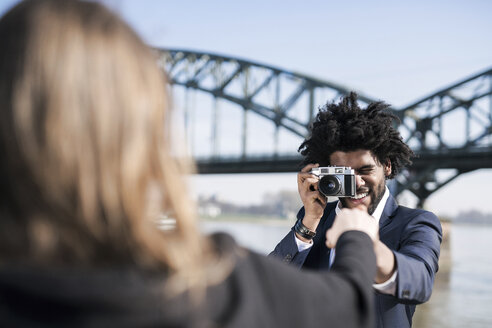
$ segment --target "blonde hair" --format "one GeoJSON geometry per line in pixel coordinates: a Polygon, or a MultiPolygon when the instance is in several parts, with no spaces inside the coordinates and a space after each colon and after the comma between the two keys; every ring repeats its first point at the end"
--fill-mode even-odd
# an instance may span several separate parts
{"type": "Polygon", "coordinates": [[[164,270],[188,287],[204,281],[207,262],[218,261],[207,239],[200,236],[195,219],[194,205],[188,196],[183,174],[190,167],[171,154],[170,118],[165,79],[151,51],[125,23],[100,4],[88,2],[45,0],[21,2],[0,20],[0,107],[1,114],[0,149],[0,261],[27,261],[42,265],[135,266],[146,269],[164,270]],[[160,212],[176,219],[176,228],[168,233],[157,229],[155,220],[160,212]]]}

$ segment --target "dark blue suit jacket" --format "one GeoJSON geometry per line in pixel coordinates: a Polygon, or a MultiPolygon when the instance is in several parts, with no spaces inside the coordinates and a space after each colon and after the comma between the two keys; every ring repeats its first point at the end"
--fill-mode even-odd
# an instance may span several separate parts
{"type": "MultiPolygon", "coordinates": [[[[422,303],[428,300],[431,294],[435,275],[438,269],[438,261],[442,236],[442,230],[439,220],[433,213],[419,209],[411,209],[398,205],[390,194],[379,222],[379,230],[380,240],[392,250],[395,256],[398,273],[397,277],[396,296],[387,295],[376,292],[376,327],[411,327],[412,319],[416,304],[422,303]]],[[[323,216],[318,227],[313,246],[308,250],[299,253],[294,237],[293,228],[270,255],[274,256],[299,267],[320,270],[327,270],[329,266],[329,259],[330,249],[325,246],[325,239],[326,230],[332,226],[335,216],[335,208],[337,202],[328,203],[323,216]]],[[[298,213],[298,218],[304,218],[304,207],[298,213]]]]}

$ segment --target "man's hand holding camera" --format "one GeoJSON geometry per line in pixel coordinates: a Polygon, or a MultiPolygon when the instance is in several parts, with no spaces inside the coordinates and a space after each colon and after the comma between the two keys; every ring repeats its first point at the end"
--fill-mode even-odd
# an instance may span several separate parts
{"type": "MultiPolygon", "coordinates": [[[[319,167],[319,164],[307,164],[298,175],[298,190],[305,209],[305,215],[302,221],[303,226],[311,231],[315,231],[324,212],[327,202],[327,196],[342,197],[354,197],[356,189],[355,175],[354,170],[349,167],[338,166],[326,167],[319,167]]],[[[298,238],[306,242],[310,242],[310,240],[297,233],[298,238]]]]}
{"type": "MultiPolygon", "coordinates": [[[[305,210],[305,214],[302,222],[305,227],[312,231],[316,231],[316,229],[324,212],[327,202],[327,198],[318,191],[318,184],[319,178],[315,175],[311,173],[312,168],[319,167],[319,164],[308,164],[299,172],[297,177],[298,187],[298,191],[305,210]]],[[[306,242],[312,242],[308,240],[297,234],[298,238],[306,242]]]]}

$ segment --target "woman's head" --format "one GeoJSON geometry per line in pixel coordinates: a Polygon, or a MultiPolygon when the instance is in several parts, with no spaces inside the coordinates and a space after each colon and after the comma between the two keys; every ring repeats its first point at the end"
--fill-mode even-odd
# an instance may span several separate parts
{"type": "Polygon", "coordinates": [[[179,271],[200,256],[202,244],[197,235],[192,209],[182,179],[182,165],[172,156],[170,148],[169,109],[164,76],[158,68],[152,52],[126,24],[99,4],[91,2],[44,0],[22,2],[0,19],[0,168],[0,260],[11,257],[15,260],[35,260],[44,263],[110,264],[130,262],[149,267],[162,266],[179,271]],[[155,217],[163,212],[177,219],[176,231],[165,236],[155,228],[155,217]]]}

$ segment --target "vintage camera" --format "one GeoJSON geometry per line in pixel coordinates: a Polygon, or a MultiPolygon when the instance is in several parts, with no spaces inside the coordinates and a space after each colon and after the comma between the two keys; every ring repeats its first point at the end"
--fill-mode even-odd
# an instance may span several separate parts
{"type": "Polygon", "coordinates": [[[313,168],[310,173],[319,177],[320,179],[318,183],[318,189],[324,196],[339,197],[353,197],[356,193],[356,183],[354,170],[349,167],[330,166],[328,167],[323,167],[313,168]]]}

